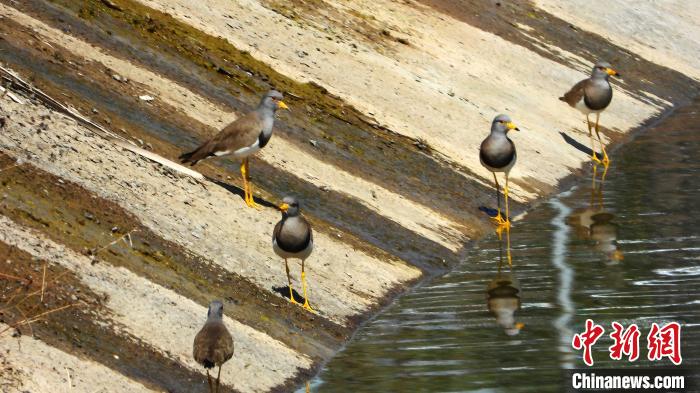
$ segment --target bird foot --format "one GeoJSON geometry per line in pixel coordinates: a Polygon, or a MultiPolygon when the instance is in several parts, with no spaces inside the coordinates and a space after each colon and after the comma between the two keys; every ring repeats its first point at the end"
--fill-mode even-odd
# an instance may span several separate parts
{"type": "Polygon", "coordinates": [[[262,206],[258,204],[254,201],[252,197],[251,198],[246,200],[246,205],[249,207],[254,208],[257,210],[262,210],[262,206]]]}
{"type": "Polygon", "coordinates": [[[511,228],[511,222],[508,220],[503,220],[502,222],[498,224],[498,227],[501,231],[505,229],[506,230],[510,230],[511,228]]]}
{"type": "Polygon", "coordinates": [[[491,220],[498,226],[504,225],[508,221],[504,219],[500,212],[499,212],[497,216],[493,217],[491,217],[491,220]]]}
{"type": "Polygon", "coordinates": [[[312,313],[316,313],[316,311],[312,308],[308,302],[309,301],[305,301],[305,302],[302,307],[308,311],[312,313]]]}

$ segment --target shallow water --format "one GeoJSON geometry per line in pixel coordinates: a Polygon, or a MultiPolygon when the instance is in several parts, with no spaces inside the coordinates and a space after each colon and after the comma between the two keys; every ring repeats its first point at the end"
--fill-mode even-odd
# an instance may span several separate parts
{"type": "Polygon", "coordinates": [[[503,262],[503,244],[495,235],[476,244],[466,260],[451,273],[423,285],[402,298],[359,331],[354,340],[327,365],[312,385],[312,392],[374,392],[561,391],[566,389],[565,368],[584,368],[581,353],[571,347],[572,334],[583,331],[586,318],[591,318],[607,330],[594,347],[594,367],[673,366],[668,359],[652,363],[646,359],[646,336],[652,322],[678,321],[682,326],[681,348],[684,368],[700,369],[700,296],[700,210],[697,205],[700,200],[700,102],[696,101],[647,130],[616,153],[604,183],[598,170],[595,185],[591,178],[534,209],[521,221],[515,223],[511,234],[513,269],[503,262]],[[640,359],[633,363],[609,359],[611,321],[617,321],[626,326],[634,322],[640,327],[640,359]]]}

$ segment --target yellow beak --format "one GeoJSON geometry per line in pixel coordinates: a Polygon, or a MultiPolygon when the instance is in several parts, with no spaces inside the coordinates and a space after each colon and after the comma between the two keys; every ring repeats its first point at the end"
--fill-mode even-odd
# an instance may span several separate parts
{"type": "Polygon", "coordinates": [[[615,70],[610,68],[606,68],[606,72],[608,75],[615,76],[620,76],[620,74],[615,70]]]}
{"type": "Polygon", "coordinates": [[[283,203],[283,204],[279,206],[279,209],[283,212],[287,212],[288,208],[289,210],[289,205],[287,203],[283,203]]]}
{"type": "Polygon", "coordinates": [[[520,131],[518,127],[512,122],[508,122],[506,125],[509,130],[515,129],[516,131],[520,131]]]}
{"type": "Polygon", "coordinates": [[[521,322],[519,322],[515,324],[515,327],[520,330],[520,329],[524,328],[525,324],[521,322]]]}
{"type": "Polygon", "coordinates": [[[621,251],[617,250],[615,250],[612,256],[613,260],[617,261],[621,261],[624,260],[624,255],[621,251]]]}
{"type": "Polygon", "coordinates": [[[283,109],[289,110],[288,106],[282,101],[278,101],[278,108],[283,109]]]}

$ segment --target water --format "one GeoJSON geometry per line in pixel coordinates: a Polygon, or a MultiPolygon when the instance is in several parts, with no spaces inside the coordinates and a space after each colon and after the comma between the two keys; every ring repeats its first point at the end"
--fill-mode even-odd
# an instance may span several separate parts
{"type": "Polygon", "coordinates": [[[503,262],[503,242],[494,236],[476,244],[466,260],[451,273],[415,289],[363,328],[352,342],[327,365],[312,385],[313,392],[492,392],[561,391],[566,389],[565,368],[584,368],[581,353],[571,347],[572,334],[582,331],[587,317],[602,325],[607,331],[594,347],[595,367],[630,367],[627,361],[612,361],[608,355],[612,320],[627,325],[634,322],[641,328],[640,357],[633,366],[672,366],[668,359],[651,363],[646,358],[646,336],[652,322],[678,321],[682,326],[683,368],[699,368],[700,361],[700,230],[700,210],[697,205],[700,200],[700,102],[696,101],[640,135],[617,153],[603,183],[600,170],[596,174],[598,181],[593,184],[592,177],[535,209],[512,228],[513,268],[503,262]]]}

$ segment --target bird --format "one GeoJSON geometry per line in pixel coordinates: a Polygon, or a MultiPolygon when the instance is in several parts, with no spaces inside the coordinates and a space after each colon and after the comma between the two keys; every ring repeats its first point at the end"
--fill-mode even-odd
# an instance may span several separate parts
{"type": "Polygon", "coordinates": [[[212,157],[216,157],[230,155],[241,160],[240,169],[244,185],[244,200],[248,207],[261,208],[254,200],[249,178],[249,157],[266,146],[272,136],[275,112],[279,109],[290,109],[283,101],[283,95],[279,91],[270,90],[261,99],[256,109],[240,117],[222,129],[219,133],[200,145],[197,149],[181,155],[179,158],[183,164],[189,163],[192,167],[200,161],[212,157]]]}
{"type": "Polygon", "coordinates": [[[210,391],[213,392],[211,378],[208,370],[215,366],[219,367],[216,383],[216,393],[219,389],[221,369],[222,365],[232,357],[234,353],[234,345],[233,338],[223,322],[223,303],[219,300],[214,300],[209,305],[207,319],[204,325],[195,337],[193,347],[193,358],[206,369],[210,391]]]}
{"type": "Polygon", "coordinates": [[[508,193],[508,180],[509,172],[515,164],[517,159],[517,155],[515,145],[507,135],[510,130],[519,130],[507,115],[499,114],[493,119],[489,136],[482,141],[480,148],[480,158],[481,164],[493,174],[496,187],[497,204],[498,208],[497,216],[493,218],[497,224],[509,226],[508,193]],[[506,205],[506,214],[504,219],[501,213],[500,194],[500,186],[495,172],[503,172],[505,176],[504,196],[506,205]]]}
{"type": "Polygon", "coordinates": [[[609,105],[612,99],[613,93],[612,87],[609,81],[610,76],[622,77],[616,70],[612,69],[609,63],[601,61],[595,64],[592,70],[590,77],[577,83],[559,99],[586,115],[587,124],[592,152],[591,159],[598,164],[602,163],[607,168],[610,161],[599,134],[599,123],[600,113],[604,111],[609,105]],[[591,122],[589,116],[591,114],[596,114],[595,129],[597,138],[603,153],[603,160],[601,161],[596,154],[592,131],[591,122]]]}
{"type": "Polygon", "coordinates": [[[521,308],[520,291],[520,285],[512,274],[502,274],[499,272],[498,276],[488,283],[486,292],[487,294],[487,305],[488,309],[496,318],[498,324],[508,336],[512,336],[517,335],[524,326],[522,322],[516,322],[515,313],[521,308]]]}
{"type": "Polygon", "coordinates": [[[304,303],[303,306],[307,311],[314,312],[308,302],[305,269],[305,260],[309,257],[313,250],[313,234],[311,226],[308,222],[300,213],[300,205],[296,198],[287,195],[279,207],[282,213],[282,218],[274,227],[272,242],[274,252],[279,256],[284,259],[290,294],[290,303],[297,304],[294,298],[288,263],[288,259],[293,258],[297,258],[301,260],[301,278],[303,290],[304,303]]]}
{"type": "Polygon", "coordinates": [[[502,328],[507,335],[512,336],[517,335],[524,326],[523,323],[515,321],[515,312],[520,310],[521,304],[520,295],[521,287],[517,279],[513,276],[512,272],[508,273],[502,273],[503,257],[503,242],[499,240],[499,260],[497,276],[488,283],[486,290],[488,310],[496,317],[497,324],[502,328]]]}

